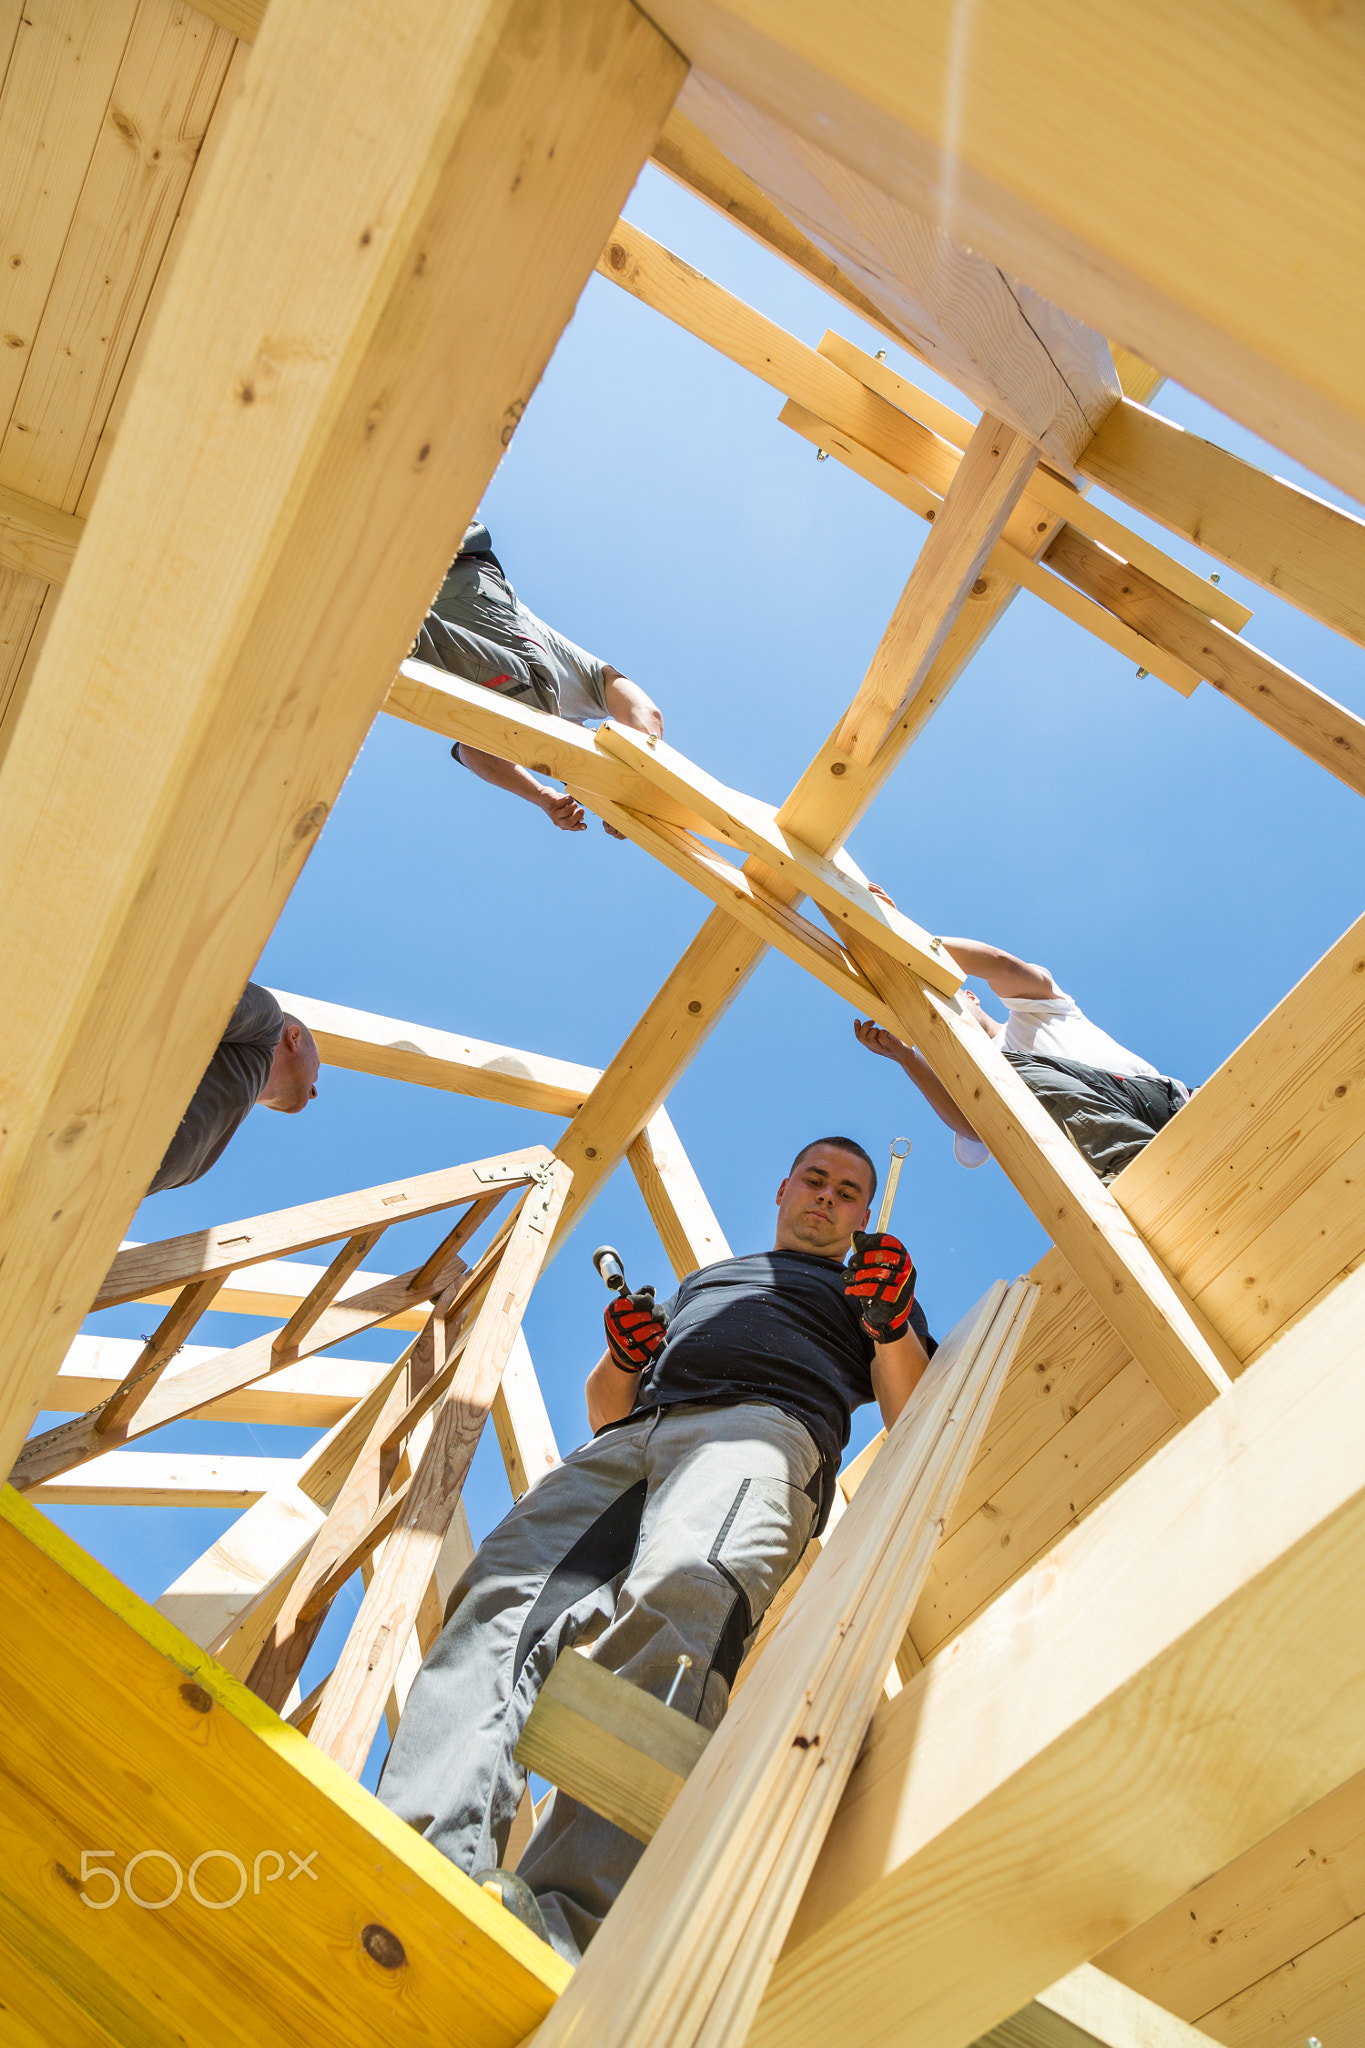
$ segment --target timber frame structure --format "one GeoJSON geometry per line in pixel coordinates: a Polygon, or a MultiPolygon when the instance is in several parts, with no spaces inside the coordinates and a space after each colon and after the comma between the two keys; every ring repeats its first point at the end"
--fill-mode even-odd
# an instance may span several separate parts
{"type": "Polygon", "coordinates": [[[873,895],[843,843],[1021,587],[1186,697],[1203,681],[1365,797],[1365,722],[1253,645],[1247,608],[1088,500],[1092,484],[1358,643],[1365,642],[1365,524],[1166,422],[1150,403],[1169,374],[1355,497],[1365,498],[1359,246],[1365,222],[1365,29],[1356,13],[1258,0],[960,8],[898,0],[174,0],[0,0],[0,208],[6,231],[0,387],[0,916],[8,960],[0,1198],[3,1648],[0,2040],[29,2048],[227,2043],[824,2047],[836,2026],[904,2048],[1289,2048],[1365,2037],[1365,919],[1345,934],[1109,1189],[1100,1184],[967,1014],[943,943],[873,895]],[[354,1782],[381,1717],[394,1723],[470,1543],[459,1489],[490,1414],[516,1496],[559,1458],[519,1322],[537,1276],[608,1175],[627,1160],[679,1276],[728,1250],[665,1109],[670,1089],[770,946],[919,1046],[1053,1242],[1030,1276],[992,1288],[945,1343],[907,1415],[842,1474],[838,1513],[766,1621],[715,1737],[570,1656],[531,1717],[525,1759],[651,1843],[599,1940],[574,1974],[354,1782]],[[784,424],[931,524],[869,671],[789,797],[775,809],[621,727],[588,734],[403,657],[592,269],[772,386],[784,424]],[[546,772],[715,907],[604,1071],[289,994],[331,1064],[515,1104],[565,1122],[547,1145],[123,1250],[124,1229],[370,725],[380,711],[546,772]],[[649,158],[971,400],[975,425],[833,331],[808,346],[618,218],[649,158]],[[229,1532],[148,1608],[50,1525],[43,1503],[165,1501],[242,1508],[229,1532]],[[187,1415],[307,1423],[320,1433],[302,1460],[209,1458],[129,1446],[187,1415]],[[358,1572],[367,1590],[333,1673],[301,1699],[298,1673],[335,1595],[358,1572]],[[78,1335],[90,1308],[138,1299],[168,1310],[143,1346],[78,1335]],[[236,1350],[181,1349],[209,1306],[281,1320],[236,1350]],[[396,1216],[429,1218],[430,1252],[402,1276],[365,1268],[396,1216]],[[380,1324],[413,1333],[395,1366],[327,1358],[328,1347],[380,1324]]]}

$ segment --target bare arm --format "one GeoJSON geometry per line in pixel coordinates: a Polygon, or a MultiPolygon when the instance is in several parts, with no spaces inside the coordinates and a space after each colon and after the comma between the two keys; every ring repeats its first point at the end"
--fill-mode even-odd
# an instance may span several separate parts
{"type": "Polygon", "coordinates": [[[623,725],[658,738],[663,737],[663,718],[660,710],[640,686],[607,663],[603,670],[608,708],[612,718],[623,725]]]}
{"type": "Polygon", "coordinates": [[[917,1050],[870,1020],[855,1020],[855,1035],[864,1047],[896,1062],[919,1089],[933,1110],[948,1127],[961,1136],[979,1140],[978,1135],[917,1050]]]}
{"type": "Polygon", "coordinates": [[[541,809],[559,829],[570,831],[586,830],[586,822],[581,805],[568,792],[557,792],[539,782],[529,770],[462,742],[459,746],[460,760],[480,779],[529,801],[541,809]]]}
{"type": "Polygon", "coordinates": [[[944,938],[942,942],[966,976],[984,980],[996,995],[1002,998],[1050,999],[1058,993],[1049,971],[1040,965],[1029,963],[1003,949],[965,938],[944,938]]]}
{"type": "Polygon", "coordinates": [[[620,1368],[613,1361],[609,1351],[604,1352],[584,1383],[589,1423],[594,1434],[608,1422],[621,1420],[632,1411],[639,1380],[639,1373],[620,1368]]]}
{"type": "Polygon", "coordinates": [[[928,1356],[915,1333],[908,1329],[898,1339],[878,1346],[871,1370],[873,1386],[884,1423],[888,1430],[893,1426],[918,1385],[928,1365],[928,1356]]]}

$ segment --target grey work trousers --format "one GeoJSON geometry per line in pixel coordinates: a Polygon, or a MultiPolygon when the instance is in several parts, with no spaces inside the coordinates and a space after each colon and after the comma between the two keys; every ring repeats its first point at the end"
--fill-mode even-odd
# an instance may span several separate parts
{"type": "MultiPolygon", "coordinates": [[[[821,1458],[802,1424],[765,1402],[722,1406],[692,1403],[644,1411],[575,1451],[527,1492],[485,1540],[450,1598],[445,1626],[413,1686],[378,1787],[378,1797],[467,1873],[499,1863],[527,1780],[512,1754],[538,1692],[560,1653],[597,1627],[592,1659],[662,1699],[679,1675],[679,1657],[690,1656],[672,1703],[708,1729],[721,1720],[738,1665],[769,1604],[806,1548],[818,1508],[821,1458]]],[[[517,1866],[539,1901],[557,1951],[576,1963],[644,1850],[642,1843],[561,1792],[555,1792],[517,1866]]]]}

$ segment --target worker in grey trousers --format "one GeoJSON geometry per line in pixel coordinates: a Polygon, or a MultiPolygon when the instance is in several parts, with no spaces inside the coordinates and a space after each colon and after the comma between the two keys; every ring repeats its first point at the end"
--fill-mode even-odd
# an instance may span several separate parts
{"type": "Polygon", "coordinates": [[[512,1754],[537,1694],[561,1652],[591,1638],[593,1660],[663,1699],[710,1729],[723,1717],[734,1676],[766,1610],[825,1518],[853,1407],[876,1397],[888,1427],[912,1395],[934,1346],[915,1296],[915,1268],[893,1236],[865,1233],[877,1180],[872,1160],[855,1140],[831,1137],[803,1148],[779,1189],[773,1251],[723,1260],[689,1275],[665,1305],[622,1293],[607,1310],[608,1347],[586,1382],[593,1437],[533,1486],[486,1539],[452,1595],[444,1629],[414,1684],[379,1785],[379,1798],[477,1881],[494,1884],[504,1902],[570,1961],[577,1962],[643,1851],[643,1844],[562,1792],[554,1792],[512,1877],[498,1868],[526,1781],[512,1754]]]}

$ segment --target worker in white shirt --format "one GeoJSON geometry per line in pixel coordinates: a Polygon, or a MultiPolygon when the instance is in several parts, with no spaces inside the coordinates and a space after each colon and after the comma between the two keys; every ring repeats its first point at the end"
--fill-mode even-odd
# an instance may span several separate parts
{"type": "MultiPolygon", "coordinates": [[[[1088,1018],[1070,996],[1057,988],[1048,970],[994,946],[963,938],[945,938],[942,943],[968,977],[981,978],[1009,1012],[1004,1022],[987,1013],[971,990],[963,990],[980,1024],[1103,1181],[1110,1182],[1189,1099],[1190,1090],[1114,1040],[1088,1018]]],[[[864,1047],[898,1063],[954,1135],[954,1151],[960,1165],[976,1168],[990,1156],[986,1146],[918,1052],[872,1020],[855,1022],[855,1034],[864,1047]]]]}

